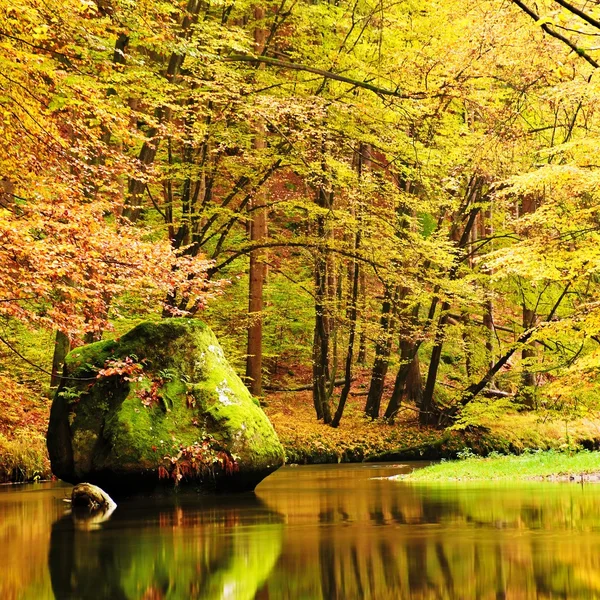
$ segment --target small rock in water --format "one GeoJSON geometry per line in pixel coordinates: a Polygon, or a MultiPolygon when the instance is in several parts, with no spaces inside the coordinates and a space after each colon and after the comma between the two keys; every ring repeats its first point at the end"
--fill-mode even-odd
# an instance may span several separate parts
{"type": "Polygon", "coordinates": [[[73,488],[71,496],[71,502],[73,507],[87,507],[93,510],[104,508],[112,508],[116,507],[116,504],[109,495],[97,486],[87,483],[80,483],[73,488]]]}

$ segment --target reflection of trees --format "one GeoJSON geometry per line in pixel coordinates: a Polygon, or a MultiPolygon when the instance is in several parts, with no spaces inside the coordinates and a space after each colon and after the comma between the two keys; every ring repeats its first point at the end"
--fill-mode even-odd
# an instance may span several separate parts
{"type": "Polygon", "coordinates": [[[0,495],[0,599],[23,598],[34,598],[38,600],[45,600],[53,597],[49,589],[50,585],[48,574],[45,568],[48,554],[49,530],[52,522],[64,512],[64,505],[60,500],[66,493],[64,488],[54,485],[36,484],[32,486],[23,486],[5,487],[0,495]]]}
{"type": "Polygon", "coordinates": [[[170,506],[139,514],[125,508],[118,509],[102,530],[89,532],[75,527],[70,515],[57,520],[52,529],[49,564],[55,598],[129,600],[147,598],[171,600],[200,598],[208,600],[229,597],[239,600],[252,599],[266,579],[277,560],[281,549],[282,529],[280,516],[269,510],[252,495],[244,497],[239,506],[213,505],[170,506]]]}
{"type": "Polygon", "coordinates": [[[536,484],[507,487],[464,486],[446,487],[411,486],[375,482],[371,494],[354,495],[343,488],[290,499],[273,497],[274,507],[284,515],[291,528],[277,569],[267,583],[270,598],[360,599],[493,598],[565,598],[600,597],[600,535],[595,533],[600,522],[600,490],[590,489],[584,494],[576,487],[536,484]],[[295,525],[303,534],[294,537],[295,525]],[[319,588],[310,587],[315,580],[319,588]],[[293,569],[300,562],[303,568],[293,569]]]}

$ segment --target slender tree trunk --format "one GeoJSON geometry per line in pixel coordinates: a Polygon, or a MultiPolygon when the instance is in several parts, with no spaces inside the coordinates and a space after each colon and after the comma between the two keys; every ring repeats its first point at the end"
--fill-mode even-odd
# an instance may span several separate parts
{"type": "MultiPolygon", "coordinates": [[[[538,327],[532,327],[522,333],[517,340],[517,343],[501,357],[494,364],[486,373],[479,382],[468,387],[463,394],[461,401],[462,406],[466,405],[478,395],[492,380],[498,372],[508,361],[520,345],[527,343],[532,336],[536,331],[538,327]]],[[[568,283],[552,308],[544,322],[551,322],[555,314],[570,288],[571,283],[568,283]]]]}
{"type": "Polygon", "coordinates": [[[445,329],[448,317],[447,312],[451,305],[447,302],[443,302],[441,308],[441,314],[438,323],[438,327],[435,335],[433,347],[421,406],[420,415],[419,415],[421,424],[427,425],[434,424],[437,418],[434,409],[434,402],[433,397],[441,356],[443,344],[445,329]]]}
{"type": "MultiPolygon", "coordinates": [[[[364,317],[366,310],[366,275],[363,268],[360,270],[359,289],[361,319],[364,324],[364,317]]],[[[359,346],[357,358],[357,363],[361,365],[366,364],[366,356],[367,352],[366,335],[363,327],[362,326],[359,336],[359,346]]]]}
{"type": "Polygon", "coordinates": [[[56,333],[53,356],[51,374],[50,386],[55,387],[59,385],[65,358],[70,349],[70,341],[67,335],[57,329],[56,333]]]}
{"type": "MultiPolygon", "coordinates": [[[[535,345],[529,344],[522,349],[521,355],[524,365],[521,380],[521,388],[518,395],[520,399],[527,409],[532,409],[535,407],[535,376],[530,369],[530,360],[536,356],[535,345]]],[[[529,308],[526,303],[525,294],[523,294],[522,311],[522,319],[523,329],[527,331],[535,326],[537,318],[535,311],[529,308]]],[[[535,195],[527,195],[521,199],[521,215],[530,214],[536,211],[538,206],[538,197],[535,195]]]]}
{"type": "MultiPolygon", "coordinates": [[[[251,393],[258,396],[262,395],[262,375],[263,289],[265,281],[266,267],[264,260],[264,251],[256,250],[250,253],[249,282],[249,304],[248,311],[250,322],[248,331],[247,346],[246,376],[251,393]]],[[[250,232],[250,241],[259,243],[267,238],[267,213],[264,193],[260,192],[253,197],[251,204],[253,211],[250,232]]],[[[265,44],[266,32],[263,28],[256,27],[254,31],[255,53],[260,54],[265,44]]],[[[254,148],[259,151],[266,148],[265,132],[263,127],[258,125],[254,138],[254,148]]],[[[265,15],[264,8],[258,6],[254,7],[254,17],[256,21],[261,21],[265,15]]]]}
{"type": "MultiPolygon", "coordinates": [[[[530,369],[531,365],[529,359],[536,357],[536,351],[533,344],[529,344],[522,348],[521,354],[524,365],[521,380],[521,389],[519,393],[519,398],[526,408],[531,409],[535,408],[535,386],[536,384],[535,375],[530,369]]],[[[537,316],[534,311],[523,304],[522,308],[523,324],[523,329],[527,330],[535,326],[537,316]]]]}
{"type": "MultiPolygon", "coordinates": [[[[354,262],[354,271],[352,281],[353,285],[352,290],[351,304],[349,313],[350,327],[348,345],[345,366],[345,381],[335,415],[331,424],[333,427],[337,427],[341,420],[351,386],[352,374],[352,366],[354,350],[357,315],[357,306],[359,286],[360,272],[359,262],[355,259],[354,262]]],[[[355,251],[360,247],[360,241],[361,235],[360,230],[356,232],[355,245],[355,251]]]]}
{"type": "MultiPolygon", "coordinates": [[[[358,312],[358,301],[361,273],[360,264],[356,257],[353,261],[352,286],[348,316],[350,323],[350,327],[348,345],[345,363],[345,383],[343,387],[337,409],[331,424],[333,428],[338,426],[342,417],[351,385],[352,375],[352,367],[358,312]]],[[[359,180],[360,180],[364,168],[370,168],[370,148],[366,145],[360,144],[356,164],[359,180]]],[[[360,206],[358,212],[358,227],[354,239],[354,249],[355,253],[360,249],[361,241],[361,232],[362,218],[360,206]]]]}
{"type": "MultiPolygon", "coordinates": [[[[450,305],[446,300],[442,304],[428,371],[419,418],[422,424],[434,424],[437,420],[434,399],[434,392],[441,356],[450,305]]],[[[450,239],[457,241],[457,249],[463,249],[468,244],[478,215],[481,208],[477,206],[469,211],[467,222],[459,239],[458,232],[459,228],[458,223],[454,224],[450,232],[450,239]]],[[[467,190],[464,208],[460,212],[467,214],[468,207],[480,197],[482,187],[484,183],[483,178],[473,177],[467,190]]],[[[459,265],[457,261],[452,267],[448,275],[449,280],[456,280],[459,265]]]]}

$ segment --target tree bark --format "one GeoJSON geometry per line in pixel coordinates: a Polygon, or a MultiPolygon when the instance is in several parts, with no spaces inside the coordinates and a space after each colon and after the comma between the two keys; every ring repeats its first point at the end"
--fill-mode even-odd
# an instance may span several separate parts
{"type": "Polygon", "coordinates": [[[58,329],[56,332],[53,356],[51,374],[50,387],[56,387],[60,384],[62,370],[65,358],[70,349],[70,341],[67,335],[58,329]]]}
{"type": "MultiPolygon", "coordinates": [[[[327,250],[323,248],[317,248],[315,258],[314,276],[315,290],[315,324],[313,344],[313,401],[318,419],[322,419],[328,425],[332,420],[329,402],[330,392],[330,359],[329,340],[330,336],[327,300],[328,290],[328,269],[329,263],[327,250]]],[[[332,194],[321,187],[317,195],[317,204],[322,208],[331,208],[333,203],[332,194]]],[[[325,240],[327,235],[324,216],[320,214],[317,218],[317,234],[320,239],[325,240]]]]}
{"type": "MultiPolygon", "coordinates": [[[[526,408],[531,409],[535,408],[535,384],[536,386],[535,374],[530,370],[531,365],[529,359],[536,357],[536,351],[533,344],[529,344],[522,348],[521,354],[524,365],[521,380],[521,388],[519,394],[519,398],[526,408]]],[[[523,329],[528,330],[535,326],[537,314],[523,303],[522,309],[523,323],[523,329]]]]}
{"type": "MultiPolygon", "coordinates": [[[[264,259],[265,250],[256,250],[250,253],[249,280],[249,296],[248,315],[250,319],[247,341],[246,377],[251,393],[257,396],[262,395],[262,373],[263,299],[263,292],[266,270],[264,259]]],[[[265,240],[267,236],[267,212],[264,192],[257,192],[251,201],[252,217],[250,228],[250,241],[259,243],[265,240]]],[[[254,149],[259,151],[266,148],[265,132],[263,125],[257,125],[254,137],[254,149]]],[[[254,30],[255,53],[260,54],[264,46],[267,31],[258,26],[254,30]]],[[[254,17],[256,21],[261,21],[265,15],[264,7],[254,6],[254,17]]]]}
{"type": "Polygon", "coordinates": [[[379,415],[381,402],[389,361],[389,356],[391,351],[394,320],[395,304],[397,299],[398,289],[392,291],[389,287],[386,291],[383,303],[380,321],[381,331],[376,344],[375,353],[375,358],[371,374],[371,381],[365,409],[365,414],[373,419],[378,419],[379,415]]]}

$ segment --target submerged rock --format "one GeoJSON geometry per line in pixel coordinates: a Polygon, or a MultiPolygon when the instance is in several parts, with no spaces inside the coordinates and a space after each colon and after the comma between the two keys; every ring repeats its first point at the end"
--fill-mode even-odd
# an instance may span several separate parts
{"type": "Polygon", "coordinates": [[[61,479],[75,484],[85,481],[100,486],[114,494],[118,491],[154,487],[159,481],[170,484],[190,482],[199,484],[203,487],[244,491],[253,489],[263,478],[283,464],[283,449],[271,424],[227,361],[212,331],[202,321],[181,318],[142,323],[118,340],[99,342],[75,349],[66,358],[63,378],[52,405],[47,441],[53,473],[61,479]]]}

